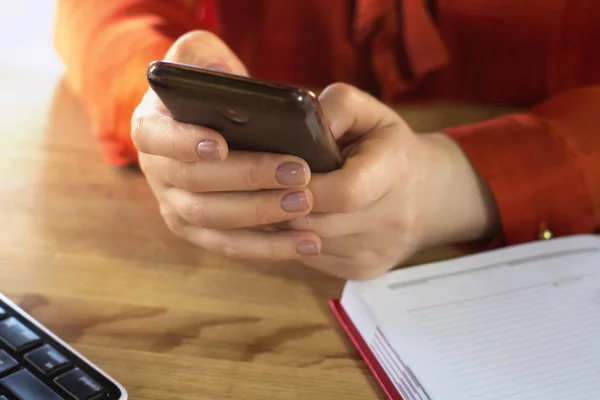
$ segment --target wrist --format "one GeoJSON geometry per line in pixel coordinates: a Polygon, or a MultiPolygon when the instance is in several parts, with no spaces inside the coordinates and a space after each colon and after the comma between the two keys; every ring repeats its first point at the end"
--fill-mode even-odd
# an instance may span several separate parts
{"type": "Polygon", "coordinates": [[[425,182],[430,212],[425,219],[425,245],[430,246],[480,241],[493,238],[500,229],[499,215],[496,203],[490,188],[481,178],[465,154],[456,142],[448,136],[440,133],[422,134],[421,139],[427,148],[424,168],[427,172],[425,182]]]}

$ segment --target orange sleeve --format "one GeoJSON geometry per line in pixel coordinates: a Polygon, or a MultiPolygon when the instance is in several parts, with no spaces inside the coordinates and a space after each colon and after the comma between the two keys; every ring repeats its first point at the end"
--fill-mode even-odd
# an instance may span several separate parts
{"type": "Polygon", "coordinates": [[[167,50],[176,39],[186,32],[197,28],[195,16],[196,0],[120,0],[116,1],[98,0],[59,0],[55,28],[55,46],[65,65],[67,82],[73,91],[80,97],[91,122],[93,132],[100,142],[102,153],[111,164],[119,166],[137,162],[137,153],[130,140],[130,121],[132,113],[147,89],[145,71],[150,61],[163,58],[167,50]]]}
{"type": "Polygon", "coordinates": [[[478,124],[450,129],[445,132],[455,139],[493,193],[497,203],[504,232],[493,242],[497,244],[513,244],[536,240],[541,230],[548,228],[557,236],[596,232],[600,226],[600,135],[597,130],[600,125],[600,114],[597,106],[600,102],[600,85],[569,90],[556,95],[536,106],[526,113],[510,115],[478,124]]]}

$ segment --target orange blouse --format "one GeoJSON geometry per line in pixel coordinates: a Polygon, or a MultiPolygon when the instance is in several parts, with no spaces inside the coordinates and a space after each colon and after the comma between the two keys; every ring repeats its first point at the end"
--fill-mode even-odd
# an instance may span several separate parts
{"type": "Polygon", "coordinates": [[[254,76],[301,85],[324,86],[335,81],[349,82],[390,101],[462,100],[530,106],[529,112],[502,117],[488,122],[448,129],[446,133],[455,138],[495,195],[503,226],[502,242],[509,244],[536,239],[541,227],[548,227],[557,235],[595,232],[600,225],[600,56],[597,45],[600,40],[600,1],[592,0],[258,0],[59,0],[56,28],[56,46],[65,63],[68,82],[82,100],[107,161],[118,166],[136,162],[137,155],[129,136],[131,114],[147,88],[145,73],[148,62],[161,58],[177,37],[193,29],[213,30],[236,52],[254,76]]]}

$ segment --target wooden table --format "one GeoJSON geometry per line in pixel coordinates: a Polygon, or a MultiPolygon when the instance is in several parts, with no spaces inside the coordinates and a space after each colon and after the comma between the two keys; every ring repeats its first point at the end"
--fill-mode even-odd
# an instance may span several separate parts
{"type": "MultiPolygon", "coordinates": [[[[164,226],[147,185],[139,173],[114,169],[103,163],[77,101],[56,76],[0,68],[0,266],[0,290],[126,386],[132,399],[375,399],[383,397],[356,352],[339,330],[328,309],[327,300],[339,296],[343,282],[292,263],[238,263],[205,253],[173,237],[164,226]]],[[[460,120],[488,118],[489,110],[441,105],[441,112],[404,109],[404,114],[414,126],[430,130],[460,120]]],[[[448,254],[430,252],[415,262],[448,254]]]]}

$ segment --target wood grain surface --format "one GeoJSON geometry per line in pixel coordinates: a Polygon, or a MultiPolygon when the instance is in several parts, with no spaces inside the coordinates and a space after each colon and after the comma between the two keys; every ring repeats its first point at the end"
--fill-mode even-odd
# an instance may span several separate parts
{"type": "MultiPolygon", "coordinates": [[[[328,310],[327,301],[340,294],[344,282],[292,263],[236,262],[203,252],[173,237],[163,225],[154,200],[141,174],[132,170],[119,170],[106,165],[98,154],[85,117],[76,99],[57,76],[4,68],[0,72],[0,290],[127,387],[131,399],[380,399],[382,394],[328,310]]],[[[428,130],[467,120],[483,119],[495,113],[483,108],[441,105],[437,110],[404,109],[404,115],[417,129],[428,130]]],[[[420,255],[413,263],[449,256],[447,248],[420,255]]]]}

